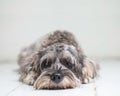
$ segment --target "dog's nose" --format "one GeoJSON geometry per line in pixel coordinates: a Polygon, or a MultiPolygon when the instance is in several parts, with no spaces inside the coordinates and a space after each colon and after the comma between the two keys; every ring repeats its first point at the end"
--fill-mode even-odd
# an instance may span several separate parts
{"type": "Polygon", "coordinates": [[[63,74],[59,72],[56,72],[51,75],[51,80],[55,82],[56,83],[58,83],[62,81],[64,76],[63,74]]]}

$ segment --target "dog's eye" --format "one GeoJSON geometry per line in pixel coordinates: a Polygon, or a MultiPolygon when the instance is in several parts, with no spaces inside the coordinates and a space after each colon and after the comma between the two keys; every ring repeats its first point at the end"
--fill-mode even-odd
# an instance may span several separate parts
{"type": "Polygon", "coordinates": [[[73,64],[69,61],[64,59],[65,60],[61,60],[61,63],[65,66],[69,68],[71,68],[75,65],[73,64]]]}
{"type": "Polygon", "coordinates": [[[43,69],[51,67],[51,62],[52,64],[51,60],[46,60],[48,59],[44,60],[41,64],[41,68],[43,69]]]}

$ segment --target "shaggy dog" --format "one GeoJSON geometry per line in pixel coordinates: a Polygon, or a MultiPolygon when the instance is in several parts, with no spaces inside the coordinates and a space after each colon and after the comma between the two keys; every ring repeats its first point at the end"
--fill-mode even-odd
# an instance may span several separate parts
{"type": "Polygon", "coordinates": [[[27,84],[32,85],[37,89],[60,89],[73,88],[79,86],[83,83],[88,83],[92,81],[96,78],[97,74],[97,64],[88,58],[87,57],[83,52],[79,44],[76,40],[73,34],[69,32],[65,31],[61,32],[62,31],[55,31],[55,32],[47,34],[47,35],[40,39],[36,42],[25,48],[20,52],[18,59],[18,63],[20,67],[20,81],[21,81],[27,84]]]}

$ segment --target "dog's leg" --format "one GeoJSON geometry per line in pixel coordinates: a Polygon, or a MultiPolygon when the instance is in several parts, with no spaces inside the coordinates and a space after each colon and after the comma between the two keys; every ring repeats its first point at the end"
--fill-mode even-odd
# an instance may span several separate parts
{"type": "Polygon", "coordinates": [[[39,64],[39,58],[38,53],[33,53],[29,55],[22,54],[25,52],[24,51],[22,52],[21,53],[19,56],[19,58],[18,62],[20,66],[20,73],[21,77],[20,75],[20,81],[21,81],[27,84],[32,85],[34,84],[35,80],[36,80],[39,73],[37,72],[36,72],[39,67],[38,68],[39,64]]]}
{"type": "Polygon", "coordinates": [[[82,83],[86,83],[84,84],[91,82],[96,78],[97,74],[97,64],[93,61],[87,58],[85,58],[83,63],[84,65],[84,67],[82,69],[82,83]]]}
{"type": "Polygon", "coordinates": [[[21,81],[27,84],[32,85],[33,85],[38,75],[38,74],[33,71],[30,71],[28,74],[22,73],[20,78],[20,82],[21,81]]]}

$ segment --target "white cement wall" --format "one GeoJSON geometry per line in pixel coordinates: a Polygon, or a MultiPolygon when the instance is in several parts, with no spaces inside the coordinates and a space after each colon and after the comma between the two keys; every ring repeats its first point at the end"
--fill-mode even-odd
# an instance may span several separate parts
{"type": "Polygon", "coordinates": [[[0,0],[0,61],[9,60],[15,60],[19,52],[20,48],[32,42],[44,34],[45,34],[54,30],[58,29],[63,30],[67,30],[73,32],[76,36],[84,49],[86,54],[93,57],[100,57],[104,58],[109,57],[120,57],[120,5],[120,1],[118,0],[0,0]]]}

